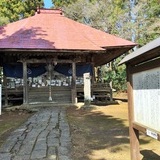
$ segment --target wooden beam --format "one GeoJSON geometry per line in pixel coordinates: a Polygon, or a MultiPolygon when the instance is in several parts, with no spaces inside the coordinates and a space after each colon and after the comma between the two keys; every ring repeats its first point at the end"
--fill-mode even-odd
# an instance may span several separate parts
{"type": "Polygon", "coordinates": [[[153,132],[157,134],[157,140],[160,141],[160,132],[154,130],[150,128],[148,128],[148,127],[141,124],[139,124],[135,122],[133,122],[133,128],[137,129],[138,130],[144,134],[147,135],[147,130],[153,131],[153,132]]]}
{"type": "Polygon", "coordinates": [[[7,48],[1,48],[1,52],[8,52],[12,53],[14,52],[23,54],[27,53],[31,54],[29,53],[39,53],[50,54],[50,52],[53,56],[53,52],[55,54],[65,53],[63,54],[67,53],[66,54],[74,53],[72,54],[79,53],[77,54],[82,54],[86,53],[84,54],[91,53],[104,53],[105,51],[105,49],[99,50],[80,50],[74,49],[76,50],[70,49],[32,49],[26,48],[28,49],[23,48],[25,49],[19,48],[20,49],[15,49],[11,48],[13,49],[7,48]]]}
{"type": "MultiPolygon", "coordinates": [[[[40,63],[47,63],[47,60],[45,59],[29,59],[25,61],[29,64],[40,63]]],[[[54,62],[57,63],[73,63],[73,60],[63,60],[52,58],[54,59],[49,59],[48,61],[50,62],[51,60],[54,64],[54,62]]],[[[76,59],[75,62],[77,62],[77,63],[82,61],[80,59],[76,59]]],[[[18,62],[23,62],[23,60],[19,60],[18,62]]]]}

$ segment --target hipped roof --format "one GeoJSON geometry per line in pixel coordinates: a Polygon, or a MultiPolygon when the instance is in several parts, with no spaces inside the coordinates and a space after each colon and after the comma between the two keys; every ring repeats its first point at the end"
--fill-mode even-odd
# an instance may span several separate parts
{"type": "Polygon", "coordinates": [[[34,16],[11,23],[5,26],[0,28],[0,49],[36,49],[59,50],[80,50],[101,51],[106,50],[107,48],[122,47],[130,48],[136,45],[130,41],[126,40],[110,34],[101,31],[93,28],[89,26],[79,23],[63,16],[61,10],[51,10],[41,9],[40,14],[37,14],[34,16]]]}
{"type": "Polygon", "coordinates": [[[55,10],[41,9],[39,15],[38,13],[34,16],[11,23],[5,26],[0,28],[0,53],[7,53],[4,55],[10,54],[10,53],[14,55],[21,54],[24,56],[31,55],[38,56],[43,54],[44,56],[53,55],[53,56],[62,55],[62,54],[66,56],[83,54],[84,56],[89,53],[92,54],[92,59],[95,66],[99,66],[107,63],[121,55],[129,50],[135,46],[136,44],[132,42],[110,34],[101,31],[93,28],[89,26],[79,23],[63,16],[62,11],[60,10],[55,10]]]}

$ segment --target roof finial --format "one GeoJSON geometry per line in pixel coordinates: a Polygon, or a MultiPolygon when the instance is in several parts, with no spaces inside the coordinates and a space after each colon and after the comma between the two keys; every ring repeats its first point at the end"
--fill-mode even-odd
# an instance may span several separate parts
{"type": "Polygon", "coordinates": [[[38,0],[38,2],[37,13],[40,14],[40,1],[42,0],[38,0]]]}
{"type": "Polygon", "coordinates": [[[40,14],[40,6],[38,6],[37,9],[37,13],[40,14]]]}

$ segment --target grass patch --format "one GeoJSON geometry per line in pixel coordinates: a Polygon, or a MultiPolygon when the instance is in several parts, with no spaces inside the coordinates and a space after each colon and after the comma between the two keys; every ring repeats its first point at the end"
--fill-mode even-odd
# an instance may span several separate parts
{"type": "Polygon", "coordinates": [[[15,111],[13,112],[2,112],[2,115],[0,117],[0,147],[3,144],[12,131],[19,127],[22,124],[27,120],[29,116],[30,116],[32,115],[24,111],[15,111]]]}

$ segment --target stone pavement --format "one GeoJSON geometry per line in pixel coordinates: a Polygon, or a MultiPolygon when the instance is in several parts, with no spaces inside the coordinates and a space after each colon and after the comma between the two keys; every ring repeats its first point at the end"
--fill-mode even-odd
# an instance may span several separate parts
{"type": "Polygon", "coordinates": [[[0,160],[71,160],[70,153],[71,147],[71,143],[69,127],[66,117],[66,109],[63,107],[51,107],[49,108],[41,109],[37,112],[25,123],[23,125],[13,132],[12,132],[10,136],[0,150],[0,160]]]}

